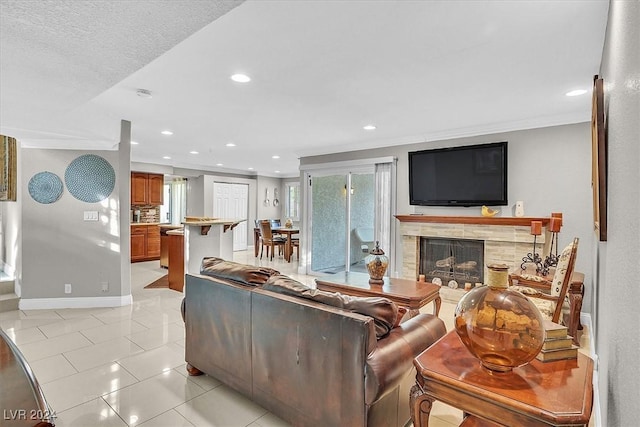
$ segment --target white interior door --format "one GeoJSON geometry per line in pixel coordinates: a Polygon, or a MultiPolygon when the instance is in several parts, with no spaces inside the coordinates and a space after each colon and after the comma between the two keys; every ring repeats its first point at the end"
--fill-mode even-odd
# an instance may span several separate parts
{"type": "MultiPolygon", "coordinates": [[[[242,184],[222,183],[214,182],[213,190],[214,194],[213,211],[213,216],[217,218],[234,219],[248,219],[248,184],[242,184]]],[[[247,250],[247,222],[243,221],[234,228],[233,233],[233,251],[247,250]]]]}

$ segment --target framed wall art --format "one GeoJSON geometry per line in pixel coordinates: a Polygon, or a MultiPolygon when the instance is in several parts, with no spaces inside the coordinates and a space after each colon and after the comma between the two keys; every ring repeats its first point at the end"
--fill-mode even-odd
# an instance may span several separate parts
{"type": "Polygon", "coordinates": [[[17,197],[17,143],[16,139],[8,136],[0,135],[0,201],[16,201],[17,197]]]}
{"type": "Polygon", "coordinates": [[[596,75],[594,81],[592,96],[592,118],[591,122],[592,138],[592,181],[593,201],[594,229],[600,241],[607,241],[607,154],[606,131],[604,104],[604,100],[603,79],[596,75]]]}

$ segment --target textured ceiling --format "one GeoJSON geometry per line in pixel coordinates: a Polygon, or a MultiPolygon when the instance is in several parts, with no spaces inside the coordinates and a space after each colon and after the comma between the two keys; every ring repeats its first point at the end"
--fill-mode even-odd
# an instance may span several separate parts
{"type": "Polygon", "coordinates": [[[132,160],[197,169],[236,171],[274,176],[296,176],[299,156],[344,151],[586,121],[590,119],[590,95],[569,98],[563,94],[578,87],[590,90],[592,77],[599,70],[608,8],[608,1],[482,1],[248,1],[233,9],[239,2],[166,1],[14,2],[2,0],[0,131],[19,137],[27,146],[112,147],[118,140],[120,119],[131,120],[133,139],[140,143],[132,148],[132,160]],[[254,79],[248,84],[233,83],[228,76],[242,70],[254,79]],[[153,91],[153,99],[142,99],[134,94],[139,87],[153,91]],[[378,129],[366,132],[361,127],[372,122],[378,129]],[[159,134],[164,128],[175,132],[169,137],[159,134]],[[234,141],[236,148],[224,147],[234,141]]]}
{"type": "MultiPolygon", "coordinates": [[[[0,5],[0,122],[4,133],[21,135],[27,139],[47,139],[58,140],[70,137],[90,144],[96,141],[113,141],[110,135],[95,133],[90,129],[79,132],[72,123],[68,124],[65,114],[90,100],[141,68],[180,42],[244,1],[189,1],[187,8],[184,1],[116,1],[94,0],[17,1],[1,0],[0,5]]],[[[119,120],[110,126],[117,131],[119,120]]]]}

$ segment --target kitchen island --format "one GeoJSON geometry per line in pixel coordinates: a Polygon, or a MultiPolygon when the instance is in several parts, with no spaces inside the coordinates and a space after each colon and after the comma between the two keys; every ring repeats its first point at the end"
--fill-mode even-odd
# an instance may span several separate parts
{"type": "Polygon", "coordinates": [[[160,266],[164,268],[169,268],[169,236],[167,233],[172,230],[182,230],[184,225],[165,224],[160,224],[160,266]]]}
{"type": "Polygon", "coordinates": [[[233,228],[246,219],[225,219],[205,217],[186,217],[182,224],[184,225],[184,243],[185,273],[199,274],[201,262],[204,257],[219,257],[228,260],[233,260],[233,228]]]}

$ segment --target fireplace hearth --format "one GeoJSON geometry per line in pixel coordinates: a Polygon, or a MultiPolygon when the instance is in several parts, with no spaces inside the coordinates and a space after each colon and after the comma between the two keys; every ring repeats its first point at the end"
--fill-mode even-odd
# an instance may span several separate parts
{"type": "Polygon", "coordinates": [[[419,273],[425,275],[427,280],[454,288],[464,288],[466,283],[483,283],[484,269],[484,241],[467,239],[430,237],[420,237],[419,273]]]}

